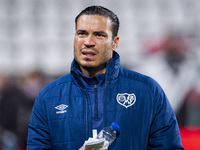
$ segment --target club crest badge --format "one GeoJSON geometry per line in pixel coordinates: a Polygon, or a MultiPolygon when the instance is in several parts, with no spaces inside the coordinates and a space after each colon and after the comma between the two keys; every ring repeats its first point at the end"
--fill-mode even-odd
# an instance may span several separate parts
{"type": "Polygon", "coordinates": [[[117,93],[116,99],[118,103],[126,108],[130,107],[131,106],[136,102],[136,98],[135,94],[131,93],[133,94],[123,93],[119,93],[118,95],[117,93]]]}

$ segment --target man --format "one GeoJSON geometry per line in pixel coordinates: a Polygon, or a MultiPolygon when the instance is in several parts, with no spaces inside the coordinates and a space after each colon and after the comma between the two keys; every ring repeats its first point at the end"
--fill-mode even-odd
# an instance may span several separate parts
{"type": "Polygon", "coordinates": [[[118,46],[119,38],[117,35],[119,26],[119,21],[116,15],[109,10],[100,6],[91,6],[82,11],[76,18],[76,31],[74,41],[74,59],[71,66],[71,72],[46,86],[39,94],[35,102],[30,122],[27,146],[27,150],[36,149],[46,149],[75,150],[79,149],[88,138],[92,136],[92,130],[95,129],[99,132],[103,127],[108,126],[113,122],[119,123],[120,128],[117,139],[110,145],[108,149],[117,150],[139,150],[152,149],[156,150],[173,149],[183,149],[181,141],[180,134],[176,118],[164,92],[158,84],[151,78],[124,68],[120,67],[119,55],[115,51],[118,46]]]}

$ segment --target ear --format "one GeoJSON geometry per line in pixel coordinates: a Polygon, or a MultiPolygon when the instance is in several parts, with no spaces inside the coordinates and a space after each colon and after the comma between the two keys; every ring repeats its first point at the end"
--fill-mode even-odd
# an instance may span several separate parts
{"type": "Polygon", "coordinates": [[[112,50],[115,51],[117,49],[119,41],[119,38],[120,37],[116,36],[115,37],[113,40],[112,50]]]}

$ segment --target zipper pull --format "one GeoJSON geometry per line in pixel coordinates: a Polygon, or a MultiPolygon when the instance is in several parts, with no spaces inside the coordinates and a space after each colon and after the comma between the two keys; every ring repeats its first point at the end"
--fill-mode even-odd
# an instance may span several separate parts
{"type": "Polygon", "coordinates": [[[95,83],[94,88],[97,88],[97,85],[95,83]]]}

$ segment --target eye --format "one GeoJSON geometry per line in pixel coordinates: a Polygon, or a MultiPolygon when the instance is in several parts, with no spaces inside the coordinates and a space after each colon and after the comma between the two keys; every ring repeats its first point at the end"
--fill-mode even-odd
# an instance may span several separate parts
{"type": "Polygon", "coordinates": [[[100,37],[104,37],[104,35],[99,33],[100,34],[96,34],[96,36],[100,37]]]}
{"type": "Polygon", "coordinates": [[[77,35],[82,36],[88,35],[87,34],[87,32],[83,31],[77,31],[77,35]]]}
{"type": "Polygon", "coordinates": [[[76,34],[80,35],[84,35],[86,34],[82,32],[80,32],[76,34]]]}
{"type": "Polygon", "coordinates": [[[101,38],[106,37],[106,34],[102,32],[96,32],[95,35],[96,37],[101,38]]]}

